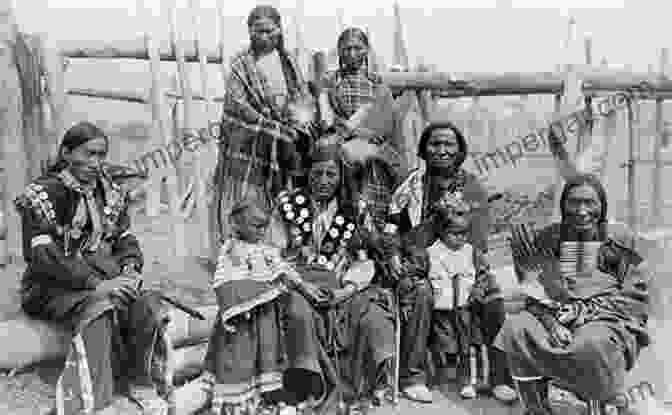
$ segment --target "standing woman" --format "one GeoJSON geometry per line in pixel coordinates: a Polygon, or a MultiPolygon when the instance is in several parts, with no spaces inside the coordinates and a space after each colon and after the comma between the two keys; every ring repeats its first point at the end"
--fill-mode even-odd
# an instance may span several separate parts
{"type": "Polygon", "coordinates": [[[308,122],[302,123],[297,119],[310,120],[315,109],[299,68],[284,46],[280,13],[271,6],[257,6],[251,12],[247,20],[251,45],[232,59],[229,77],[227,81],[219,158],[215,176],[215,206],[217,210],[218,228],[220,239],[228,237],[229,231],[226,218],[233,203],[246,197],[257,197],[270,207],[269,201],[289,182],[300,185],[303,172],[302,154],[309,148],[311,132],[308,122]],[[292,141],[286,142],[278,139],[272,135],[279,133],[292,141]],[[296,109],[304,104],[303,118],[296,109]],[[230,117],[247,125],[229,122],[230,117]]]}
{"type": "Polygon", "coordinates": [[[397,116],[393,104],[393,97],[388,87],[383,84],[380,76],[372,72],[369,67],[369,57],[371,48],[368,36],[360,28],[348,28],[339,35],[337,45],[339,60],[339,68],[326,76],[318,86],[318,93],[326,89],[329,105],[335,117],[331,122],[327,121],[330,134],[319,142],[320,145],[341,144],[345,154],[349,182],[353,189],[358,200],[366,202],[356,204],[370,211],[373,224],[379,228],[384,225],[393,190],[403,177],[404,173],[399,141],[396,137],[397,116]]]}

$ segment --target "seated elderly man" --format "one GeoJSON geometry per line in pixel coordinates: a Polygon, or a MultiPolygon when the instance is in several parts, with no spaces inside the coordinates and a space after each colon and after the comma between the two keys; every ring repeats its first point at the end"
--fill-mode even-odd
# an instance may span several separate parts
{"type": "Polygon", "coordinates": [[[508,316],[495,344],[506,352],[511,371],[527,415],[550,414],[547,382],[551,379],[587,400],[610,401],[622,392],[626,371],[633,367],[641,349],[651,342],[646,329],[649,297],[644,260],[634,249],[634,237],[624,226],[607,223],[606,193],[598,179],[590,175],[579,175],[568,180],[561,197],[562,222],[547,227],[531,238],[515,238],[512,245],[516,262],[520,270],[537,270],[533,275],[531,271],[522,278],[538,278],[543,293],[528,296],[524,311],[508,316]]]}
{"type": "Polygon", "coordinates": [[[294,395],[292,404],[313,401],[315,408],[326,408],[332,393],[341,389],[343,399],[356,405],[372,396],[379,401],[391,386],[390,379],[394,350],[394,322],[391,295],[373,284],[374,270],[373,263],[365,258],[371,253],[360,221],[355,217],[343,184],[343,169],[339,145],[320,147],[312,153],[308,187],[280,193],[278,200],[274,241],[283,248],[285,257],[296,266],[300,278],[286,281],[291,288],[285,300],[287,369],[283,382],[286,390],[294,395]]]}

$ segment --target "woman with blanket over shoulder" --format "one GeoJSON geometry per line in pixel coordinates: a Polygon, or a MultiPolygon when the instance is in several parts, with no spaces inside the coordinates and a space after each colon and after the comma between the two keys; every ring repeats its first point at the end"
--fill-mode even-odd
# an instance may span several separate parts
{"type": "Polygon", "coordinates": [[[322,79],[317,81],[317,94],[324,93],[318,100],[322,114],[323,125],[327,127],[325,136],[318,141],[316,145],[340,144],[344,150],[347,179],[352,185],[355,199],[364,201],[362,205],[370,214],[371,221],[366,227],[375,226],[379,232],[384,226],[391,194],[406,174],[406,164],[402,157],[403,139],[400,134],[399,121],[390,89],[383,83],[381,77],[369,68],[369,59],[371,48],[369,37],[359,28],[348,28],[339,35],[337,45],[339,60],[339,68],[322,79]],[[327,114],[333,114],[333,119],[328,119],[327,114]]]}
{"type": "Polygon", "coordinates": [[[56,414],[61,415],[88,414],[111,405],[115,393],[127,392],[146,410],[153,406],[166,407],[145,371],[154,346],[152,327],[141,325],[152,318],[146,313],[153,308],[147,298],[139,294],[143,257],[137,238],[129,231],[130,223],[127,195],[115,181],[109,177],[103,166],[109,147],[108,137],[94,124],[81,122],[69,129],[63,138],[57,163],[48,172],[31,183],[15,202],[23,223],[23,251],[27,266],[21,285],[22,308],[31,317],[61,324],[74,332],[65,367],[56,386],[56,414]]]}
{"type": "Polygon", "coordinates": [[[285,376],[285,388],[294,395],[295,402],[313,402],[317,410],[328,410],[338,397],[354,406],[367,403],[370,397],[377,404],[391,388],[390,380],[394,351],[394,323],[391,294],[373,284],[375,269],[370,257],[375,246],[374,238],[366,236],[352,210],[342,182],[342,163],[340,146],[320,147],[312,154],[308,187],[280,193],[278,200],[276,218],[285,233],[278,243],[283,245],[286,258],[294,263],[300,278],[294,280],[285,302],[288,367],[285,376]]]}
{"type": "Polygon", "coordinates": [[[561,222],[542,229],[534,238],[523,245],[514,241],[512,247],[517,265],[535,263],[542,271],[526,276],[539,279],[545,295],[529,295],[524,312],[509,315],[495,343],[507,353],[511,369],[526,415],[551,414],[548,398],[548,380],[553,380],[586,400],[609,401],[623,391],[626,372],[632,368],[640,352],[651,340],[646,328],[649,302],[648,285],[649,277],[644,260],[634,248],[635,237],[624,225],[607,223],[607,195],[598,178],[590,175],[579,175],[567,181],[561,196],[561,222]]]}
{"type": "Polygon", "coordinates": [[[272,6],[257,6],[251,12],[247,20],[251,45],[233,58],[227,81],[222,124],[219,159],[215,174],[215,206],[221,239],[226,239],[229,235],[227,218],[231,207],[235,202],[249,196],[256,197],[270,206],[271,200],[290,182],[295,186],[304,184],[305,157],[312,143],[314,127],[310,124],[316,108],[299,68],[284,44],[280,14],[272,6]],[[273,134],[280,134],[286,141],[278,138],[273,134]]]}

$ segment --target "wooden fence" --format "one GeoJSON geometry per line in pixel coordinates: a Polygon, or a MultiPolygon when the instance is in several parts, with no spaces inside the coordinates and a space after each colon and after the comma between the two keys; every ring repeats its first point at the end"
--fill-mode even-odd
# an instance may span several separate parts
{"type": "MultiPolygon", "coordinates": [[[[652,224],[660,223],[663,204],[661,178],[664,166],[671,163],[661,157],[665,132],[663,101],[672,97],[672,81],[665,76],[668,56],[666,48],[661,54],[659,73],[635,73],[592,66],[590,42],[586,42],[586,65],[564,65],[560,72],[495,74],[483,73],[448,74],[439,72],[381,72],[383,79],[398,97],[397,102],[405,116],[403,125],[409,159],[413,159],[420,130],[431,116],[438,99],[472,98],[477,105],[479,97],[517,95],[523,97],[534,95],[549,95],[554,97],[552,111],[556,116],[573,111],[590,99],[611,91],[631,90],[644,87],[654,94],[646,98],[655,100],[656,143],[653,157],[645,162],[653,164],[652,192],[648,202],[652,224]]],[[[152,80],[147,91],[111,91],[92,88],[63,88],[63,82],[56,84],[62,88],[57,95],[83,96],[152,106],[151,143],[160,146],[179,136],[181,128],[192,129],[206,126],[194,125],[194,101],[205,101],[209,119],[216,120],[219,112],[216,107],[223,99],[209,95],[210,86],[206,64],[220,65],[223,78],[227,73],[221,24],[217,50],[205,50],[199,40],[199,0],[190,0],[188,11],[194,16],[195,42],[186,42],[181,35],[186,32],[177,26],[175,0],[162,2],[164,13],[170,17],[170,44],[168,50],[159,46],[153,33],[147,33],[136,42],[100,44],[96,47],[72,47],[66,50],[47,50],[44,55],[51,56],[55,54],[67,59],[86,59],[109,60],[130,59],[148,61],[152,80]],[[179,81],[178,91],[168,91],[160,80],[160,62],[176,62],[179,81]],[[179,129],[167,118],[166,99],[177,100],[182,106],[182,124],[179,129]],[[198,88],[191,85],[188,64],[198,64],[201,82],[198,88]]],[[[205,194],[205,183],[198,157],[194,157],[195,165],[187,166],[182,163],[157,171],[148,181],[146,211],[149,216],[158,216],[162,191],[168,196],[174,241],[173,254],[179,256],[189,255],[186,244],[187,218],[195,211],[202,237],[200,251],[209,249],[211,257],[215,248],[213,236],[213,210],[209,208],[205,194]],[[192,197],[183,196],[188,189],[192,197]]],[[[640,225],[635,178],[642,159],[637,151],[637,131],[633,128],[628,135],[629,147],[627,162],[630,221],[635,229],[640,225]]],[[[9,242],[9,255],[20,256],[19,240],[9,242]]],[[[53,64],[50,75],[62,80],[64,74],[53,64]]],[[[18,230],[18,217],[9,216],[10,230],[18,230]]],[[[223,20],[222,10],[219,6],[217,19],[223,20]]],[[[472,111],[475,121],[481,122],[482,118],[472,111]]],[[[61,112],[55,116],[62,121],[66,116],[61,112]]],[[[16,171],[22,168],[15,164],[9,170],[16,171]]],[[[11,198],[11,193],[5,191],[5,199],[11,198]]],[[[578,149],[584,143],[573,143],[578,149]]]]}

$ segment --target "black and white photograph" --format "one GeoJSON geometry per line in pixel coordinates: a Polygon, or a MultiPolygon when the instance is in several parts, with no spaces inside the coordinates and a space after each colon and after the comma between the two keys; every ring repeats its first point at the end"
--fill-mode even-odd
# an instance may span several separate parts
{"type": "Polygon", "coordinates": [[[669,3],[650,0],[385,0],[324,2],[289,0],[0,0],[0,415],[672,415],[672,283],[672,177],[672,29],[669,3]]]}

